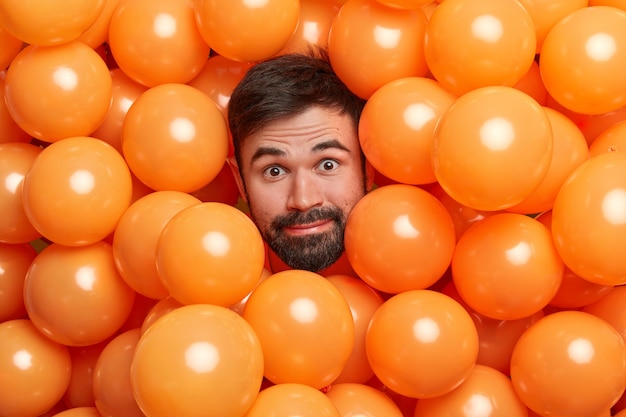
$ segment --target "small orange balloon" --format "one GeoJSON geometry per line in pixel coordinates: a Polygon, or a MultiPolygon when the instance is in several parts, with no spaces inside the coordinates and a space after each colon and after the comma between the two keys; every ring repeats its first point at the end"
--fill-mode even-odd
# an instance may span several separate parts
{"type": "Polygon", "coordinates": [[[250,408],[243,416],[248,417],[296,416],[301,417],[343,417],[329,398],[318,390],[307,385],[294,383],[284,383],[271,386],[261,391],[250,408]]]}
{"type": "Polygon", "coordinates": [[[326,395],[338,410],[342,417],[374,416],[387,417],[403,417],[402,412],[392,399],[382,392],[375,388],[368,385],[357,383],[334,383],[326,393],[326,395]]]}
{"type": "Polygon", "coordinates": [[[259,340],[249,324],[238,314],[223,307],[205,304],[197,304],[178,308],[163,316],[151,325],[138,341],[131,364],[130,380],[134,395],[140,408],[146,415],[154,417],[191,417],[201,415],[211,415],[227,417],[242,417],[255,400],[260,389],[263,371],[263,354],[259,340]]]}
{"type": "Polygon", "coordinates": [[[26,310],[23,297],[24,281],[27,272],[37,253],[31,245],[25,244],[10,244],[0,243],[0,323],[9,320],[24,318],[26,317],[26,310]]]}

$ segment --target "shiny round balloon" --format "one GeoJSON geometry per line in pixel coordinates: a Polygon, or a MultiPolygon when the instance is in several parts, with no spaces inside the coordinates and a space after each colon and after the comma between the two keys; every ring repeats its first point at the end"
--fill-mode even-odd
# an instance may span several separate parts
{"type": "Polygon", "coordinates": [[[107,340],[98,343],[90,345],[78,347],[69,347],[69,351],[71,359],[71,376],[69,385],[63,397],[63,402],[68,408],[87,407],[93,407],[95,403],[93,388],[93,379],[95,364],[100,354],[107,344],[107,340]]]}
{"type": "Polygon", "coordinates": [[[212,181],[221,170],[225,162],[228,150],[228,134],[225,119],[217,106],[207,95],[190,85],[170,83],[153,87],[144,93],[132,104],[127,113],[122,126],[122,150],[129,167],[138,179],[154,190],[172,190],[190,192],[197,190],[212,181]]]}
{"type": "Polygon", "coordinates": [[[626,46],[620,42],[626,35],[626,11],[612,7],[599,6],[581,8],[570,13],[555,24],[546,36],[540,54],[541,58],[539,62],[542,78],[549,93],[555,100],[566,108],[582,114],[596,115],[614,111],[626,105],[626,82],[621,75],[621,69],[626,63],[626,46]],[[577,71],[571,71],[571,67],[576,67],[577,71]]]}
{"type": "Polygon", "coordinates": [[[300,13],[300,0],[269,0],[261,1],[231,0],[227,2],[219,2],[212,0],[197,0],[195,4],[195,16],[198,28],[204,40],[220,55],[236,61],[251,62],[259,61],[273,56],[283,48],[294,34],[298,24],[300,13]]]}
{"type": "Polygon", "coordinates": [[[139,199],[130,205],[122,215],[114,232],[112,245],[115,265],[124,281],[134,290],[140,294],[155,299],[165,298],[169,293],[162,283],[156,265],[157,244],[160,236],[167,223],[179,212],[186,208],[201,203],[200,200],[186,193],[175,191],[156,191],[139,199]]]}
{"type": "Polygon", "coordinates": [[[243,311],[243,317],[252,327],[260,339],[264,356],[264,376],[274,384],[291,383],[305,384],[317,389],[321,389],[329,385],[339,376],[350,356],[354,345],[355,332],[352,315],[346,299],[338,288],[319,274],[302,270],[286,270],[272,275],[259,284],[251,294],[243,311]],[[319,343],[323,340],[329,340],[333,343],[319,343]]]}
{"type": "Polygon", "coordinates": [[[583,308],[583,311],[591,314],[604,320],[619,332],[622,337],[626,340],[626,313],[623,308],[623,304],[626,299],[626,287],[622,286],[617,286],[612,291],[593,303],[588,305],[583,308]]]}
{"type": "Polygon", "coordinates": [[[0,71],[5,70],[20,51],[24,46],[24,42],[20,39],[14,36],[10,33],[0,24],[0,71]]]}
{"type": "Polygon", "coordinates": [[[461,95],[476,88],[498,85],[512,87],[528,72],[535,57],[536,39],[534,24],[529,13],[516,0],[446,0],[437,7],[430,18],[426,31],[424,48],[425,58],[431,72],[445,89],[456,95],[461,95]]]}
{"type": "Polygon", "coordinates": [[[387,83],[400,78],[425,76],[428,71],[423,51],[426,18],[424,12],[419,8],[408,10],[396,9],[385,6],[376,0],[349,0],[341,7],[332,24],[328,40],[328,49],[330,61],[334,70],[342,81],[356,94],[366,100],[379,88],[387,83]]]}
{"type": "Polygon", "coordinates": [[[95,49],[103,45],[108,41],[109,33],[109,28],[112,16],[114,12],[120,4],[121,0],[104,0],[104,5],[93,23],[83,32],[80,35],[77,39],[78,40],[95,49]]]}
{"type": "Polygon", "coordinates": [[[0,143],[0,184],[4,185],[0,190],[0,242],[13,244],[22,243],[27,243],[42,236],[33,226],[26,215],[22,201],[23,193],[22,187],[24,178],[31,168],[35,160],[41,151],[40,147],[31,144],[18,142],[11,142],[7,143],[0,143]]]}
{"type": "Polygon", "coordinates": [[[619,250],[625,242],[626,232],[626,154],[619,152],[612,152],[593,157],[579,166],[568,178],[557,194],[552,213],[552,231],[557,250],[566,265],[577,275],[584,279],[600,285],[618,285],[626,283],[626,261],[619,250]]]}
{"type": "MultiPolygon", "coordinates": [[[[28,143],[32,141],[32,137],[20,127],[17,124],[11,115],[7,107],[5,99],[6,91],[5,85],[6,71],[0,70],[0,144],[10,142],[8,143],[17,142],[23,142],[28,143]]],[[[2,51],[2,46],[0,43],[0,51],[2,51]]]]}
{"type": "Polygon", "coordinates": [[[69,384],[71,372],[71,360],[68,348],[53,341],[45,336],[27,319],[6,320],[0,324],[0,366],[2,370],[2,378],[0,382],[0,415],[7,416],[39,416],[55,406],[62,399],[63,395],[69,384]]]}
{"type": "Polygon", "coordinates": [[[107,343],[97,359],[93,371],[93,393],[95,405],[102,417],[113,417],[122,415],[128,417],[143,417],[144,415],[134,398],[130,380],[130,371],[133,356],[141,334],[139,329],[132,329],[118,335],[107,343]]]}
{"type": "Polygon", "coordinates": [[[373,371],[383,384],[395,392],[411,398],[428,398],[444,395],[460,385],[470,374],[476,363],[479,346],[477,330],[467,311],[456,301],[450,297],[438,292],[427,290],[411,290],[396,295],[388,299],[377,311],[372,318],[366,337],[366,351],[373,371]]]}
{"type": "Polygon", "coordinates": [[[17,319],[26,317],[26,311],[23,296],[24,280],[29,267],[37,253],[31,245],[25,244],[12,244],[0,243],[0,323],[9,320],[17,319]]]}
{"type": "Polygon", "coordinates": [[[131,364],[130,380],[133,393],[141,410],[148,416],[157,417],[173,416],[190,417],[202,414],[229,417],[241,417],[255,400],[261,385],[263,369],[263,354],[259,341],[251,327],[237,314],[223,307],[205,304],[198,304],[181,307],[172,311],[154,322],[138,341],[131,364]]]}
{"type": "Polygon", "coordinates": [[[467,230],[457,243],[451,265],[454,284],[460,295],[469,306],[483,315],[500,320],[515,320],[530,316],[542,310],[555,295],[561,283],[564,266],[555,248],[550,230],[538,221],[528,216],[514,213],[501,213],[484,219],[467,230]]]}
{"type": "Polygon", "coordinates": [[[603,130],[599,135],[595,137],[589,146],[589,152],[591,157],[610,152],[622,152],[626,151],[626,121],[620,121],[603,130]]]}
{"type": "Polygon", "coordinates": [[[552,209],[557,192],[570,174],[580,165],[589,158],[589,148],[583,134],[573,121],[557,111],[550,108],[544,107],[552,128],[553,144],[553,151],[548,170],[537,187],[519,203],[506,209],[510,211],[525,214],[536,214],[552,209]]]}
{"type": "Polygon", "coordinates": [[[336,383],[325,393],[337,409],[342,417],[376,416],[385,417],[403,417],[402,412],[392,399],[378,389],[368,385],[357,383],[336,383]]]}
{"type": "Polygon", "coordinates": [[[435,283],[444,273],[450,264],[455,243],[455,230],[450,216],[442,204],[433,196],[422,189],[411,185],[396,184],[377,188],[359,201],[349,216],[345,231],[345,244],[347,257],[358,276],[375,289],[392,294],[414,289],[424,289],[435,283]]]}
{"type": "Polygon", "coordinates": [[[307,53],[311,47],[316,48],[327,49],[329,33],[333,22],[341,6],[337,0],[300,0],[300,12],[298,24],[295,32],[287,43],[276,55],[280,55],[290,53],[307,53]]]}
{"type": "Polygon", "coordinates": [[[381,294],[356,277],[347,275],[331,275],[326,278],[339,289],[344,296],[351,310],[354,323],[355,333],[353,350],[340,375],[334,380],[333,384],[348,383],[353,383],[364,384],[374,376],[374,374],[368,361],[365,346],[365,338],[368,326],[374,313],[382,304],[384,300],[381,294]]]}
{"type": "Polygon", "coordinates": [[[539,185],[548,171],[552,157],[553,141],[550,121],[544,109],[531,96],[511,87],[494,86],[475,89],[457,99],[442,117],[436,131],[432,159],[435,175],[442,188],[452,197],[464,205],[480,210],[492,211],[505,209],[519,203],[539,185]]]}
{"type": "Polygon", "coordinates": [[[605,321],[588,313],[573,310],[553,313],[545,317],[533,325],[521,336],[516,345],[511,358],[511,380],[518,396],[528,407],[543,416],[587,415],[594,416],[606,411],[619,399],[626,387],[626,347],[620,334],[605,321]]]}
{"type": "Polygon", "coordinates": [[[130,204],[132,185],[130,172],[123,158],[113,147],[102,141],[89,137],[71,137],[54,143],[47,147],[39,154],[23,181],[22,189],[24,210],[29,221],[39,233],[51,241],[69,246],[76,246],[92,244],[105,238],[113,232],[121,216],[130,204]]]}
{"type": "Polygon", "coordinates": [[[183,304],[203,303],[214,304],[226,307],[238,302],[253,289],[262,273],[265,260],[265,247],[261,236],[253,221],[237,208],[221,203],[208,202],[188,206],[174,215],[164,227],[157,242],[156,259],[158,275],[169,294],[183,304]]]}
{"type": "Polygon", "coordinates": [[[6,74],[6,91],[5,98],[8,109],[15,122],[26,132],[36,138],[46,142],[54,142],[67,137],[88,135],[100,125],[110,107],[112,83],[108,68],[102,58],[93,49],[78,41],[70,41],[56,46],[42,46],[30,45],[24,48],[14,59],[6,74]]]}
{"type": "Polygon", "coordinates": [[[263,389],[258,395],[256,399],[250,408],[243,416],[248,417],[298,416],[299,417],[343,417],[331,400],[320,391],[314,388],[304,384],[292,383],[282,383],[263,389]]]}
{"type": "Polygon", "coordinates": [[[431,163],[431,157],[435,128],[441,117],[455,100],[454,96],[446,91],[434,80],[421,77],[410,77],[392,81],[384,85],[374,92],[365,104],[359,123],[359,137],[361,146],[366,157],[376,170],[386,177],[398,182],[408,184],[425,184],[437,182],[431,163]]]}
{"type": "Polygon", "coordinates": [[[40,45],[55,45],[75,40],[94,23],[104,6],[105,0],[39,0],[35,3],[27,2],[15,2],[8,0],[1,0],[0,5],[0,24],[14,36],[29,44],[40,45]]]}
{"type": "Polygon", "coordinates": [[[26,275],[24,286],[24,297],[26,309],[34,325],[45,335],[56,342],[71,346],[86,346],[101,342],[110,337],[122,326],[130,313],[135,295],[134,291],[122,280],[114,266],[111,246],[103,241],[91,245],[78,247],[70,247],[57,244],[51,244],[41,251],[33,261],[26,275]]]}
{"type": "Polygon", "coordinates": [[[109,24],[108,42],[113,56],[118,66],[131,78],[139,83],[149,87],[167,83],[186,83],[196,76],[205,64],[210,52],[210,48],[203,39],[195,23],[194,10],[194,1],[148,0],[130,0],[121,2],[114,11],[109,24]]]}

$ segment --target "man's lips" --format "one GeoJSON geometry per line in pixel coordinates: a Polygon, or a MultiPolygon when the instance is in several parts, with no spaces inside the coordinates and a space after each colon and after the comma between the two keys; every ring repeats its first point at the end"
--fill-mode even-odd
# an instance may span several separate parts
{"type": "Polygon", "coordinates": [[[284,228],[285,232],[292,235],[305,235],[318,233],[323,232],[327,230],[332,226],[333,220],[331,219],[325,219],[319,221],[303,224],[299,224],[284,228]]]}

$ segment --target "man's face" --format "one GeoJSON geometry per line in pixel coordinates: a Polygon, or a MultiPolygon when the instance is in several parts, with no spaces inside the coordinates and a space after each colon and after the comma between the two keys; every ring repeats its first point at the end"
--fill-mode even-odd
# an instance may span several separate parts
{"type": "Polygon", "coordinates": [[[347,218],[354,205],[362,198],[369,186],[364,174],[358,137],[351,118],[328,109],[313,107],[301,114],[273,122],[245,139],[241,148],[241,164],[237,178],[242,193],[248,204],[252,218],[271,249],[291,268],[318,272],[328,267],[340,257],[344,249],[344,230],[347,218]]]}

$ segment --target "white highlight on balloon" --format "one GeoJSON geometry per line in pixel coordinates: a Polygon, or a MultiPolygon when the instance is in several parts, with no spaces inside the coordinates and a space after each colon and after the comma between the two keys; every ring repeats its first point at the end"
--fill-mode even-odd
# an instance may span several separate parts
{"type": "Polygon", "coordinates": [[[5,177],[5,186],[7,190],[11,193],[16,193],[18,187],[23,180],[24,179],[24,175],[23,174],[15,173],[11,173],[5,177]]]}
{"type": "Polygon", "coordinates": [[[478,39],[488,43],[496,43],[503,37],[503,27],[501,21],[493,15],[480,15],[472,22],[471,27],[472,34],[478,39]]]}
{"type": "Polygon", "coordinates": [[[440,330],[439,326],[436,321],[430,318],[420,318],[414,322],[413,327],[413,334],[417,340],[423,343],[433,343],[437,341],[440,335],[440,330]]]}
{"type": "Polygon", "coordinates": [[[613,189],[607,193],[602,200],[601,207],[602,213],[605,219],[611,224],[616,225],[626,224],[626,190],[622,189],[613,189]]]}
{"type": "Polygon", "coordinates": [[[476,393],[478,394],[472,394],[471,396],[463,406],[463,417],[489,417],[493,415],[493,405],[490,399],[486,396],[482,394],[476,393]]]}
{"type": "Polygon", "coordinates": [[[13,356],[13,364],[21,370],[29,370],[32,366],[32,355],[27,351],[22,349],[16,352],[13,356]]]}
{"type": "Polygon", "coordinates": [[[512,264],[518,266],[527,264],[531,257],[532,251],[530,245],[526,242],[521,242],[512,248],[505,251],[505,255],[507,260],[512,264]]]}
{"type": "Polygon", "coordinates": [[[617,48],[616,41],[611,35],[604,33],[597,33],[590,36],[585,43],[585,51],[590,58],[598,62],[605,62],[610,60],[615,55],[617,48]]]}
{"type": "Polygon", "coordinates": [[[315,302],[308,298],[298,298],[290,303],[289,309],[291,316],[297,321],[304,324],[313,323],[316,319],[319,313],[318,308],[315,302]]]}
{"type": "Polygon", "coordinates": [[[224,233],[217,231],[212,231],[204,235],[202,239],[203,248],[211,255],[219,257],[227,255],[231,247],[229,238],[224,233]]]}
{"type": "Polygon", "coordinates": [[[404,121],[407,126],[416,131],[420,130],[428,123],[433,120],[436,116],[435,111],[429,106],[425,104],[421,103],[410,104],[404,111],[403,114],[404,121]]]}
{"type": "Polygon", "coordinates": [[[70,186],[72,190],[78,194],[84,195],[92,192],[95,186],[95,179],[93,175],[90,171],[86,170],[76,170],[70,177],[70,186]]]}
{"type": "Polygon", "coordinates": [[[194,123],[190,120],[186,118],[179,118],[181,117],[173,119],[169,127],[171,137],[175,140],[180,143],[186,143],[191,142],[195,138],[196,134],[196,129],[194,123]]]}
{"type": "Polygon", "coordinates": [[[188,347],[185,352],[185,362],[188,367],[197,373],[205,373],[212,372],[216,368],[220,361],[220,355],[218,349],[211,343],[205,341],[201,342],[195,342],[188,347]]]}
{"type": "Polygon", "coordinates": [[[55,70],[52,75],[54,83],[58,86],[65,91],[72,91],[76,89],[78,85],[78,75],[73,69],[66,67],[60,67],[55,70]]]}
{"type": "Polygon", "coordinates": [[[567,350],[568,355],[571,360],[578,364],[587,364],[591,362],[595,354],[595,350],[592,344],[588,339],[579,338],[574,340],[568,345],[567,350]]]}
{"type": "Polygon", "coordinates": [[[398,236],[404,238],[417,238],[420,234],[419,230],[416,229],[411,222],[408,215],[404,214],[399,216],[394,220],[393,225],[394,233],[398,236]]]}
{"type": "Polygon", "coordinates": [[[153,29],[155,34],[159,37],[164,39],[173,37],[177,31],[177,24],[176,20],[172,15],[165,13],[159,13],[155,18],[153,22],[153,29]]]}
{"type": "Polygon", "coordinates": [[[269,0],[244,0],[243,2],[246,7],[251,8],[262,8],[266,6],[268,4],[269,0]]]}
{"type": "Polygon", "coordinates": [[[479,132],[481,143],[490,150],[496,151],[500,151],[508,149],[515,139],[515,133],[514,128],[510,121],[500,117],[496,117],[488,120],[482,125],[479,132]]]}
{"type": "Polygon", "coordinates": [[[76,272],[75,277],[75,281],[78,286],[82,289],[86,291],[93,291],[95,283],[97,279],[96,277],[95,268],[90,266],[84,266],[79,268],[76,272]]]}
{"type": "Polygon", "coordinates": [[[401,38],[402,34],[400,29],[391,28],[387,28],[379,26],[374,27],[374,39],[376,44],[383,48],[388,49],[392,49],[397,47],[401,38]]]}

